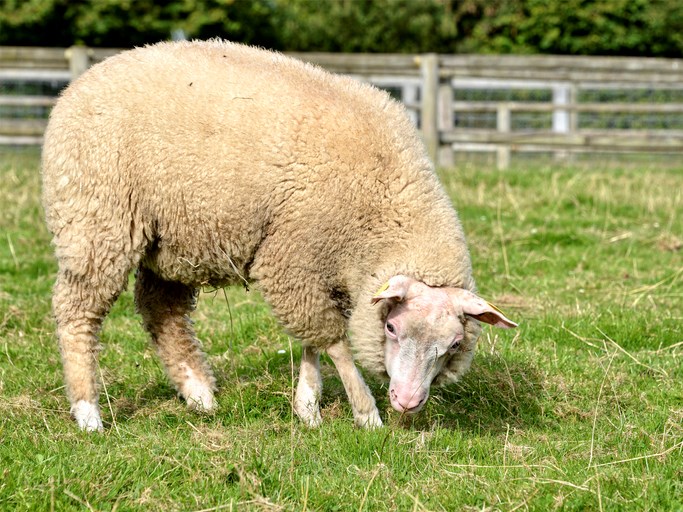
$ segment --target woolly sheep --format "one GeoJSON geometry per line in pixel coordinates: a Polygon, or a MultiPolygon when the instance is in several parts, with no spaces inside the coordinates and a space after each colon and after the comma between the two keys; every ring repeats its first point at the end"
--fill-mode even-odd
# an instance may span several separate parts
{"type": "Polygon", "coordinates": [[[476,319],[508,328],[517,325],[475,295],[468,250],[459,220],[436,177],[417,134],[402,106],[376,88],[276,53],[222,41],[164,43],[124,52],[92,67],[66,89],[53,110],[45,136],[42,165],[43,203],[59,264],[52,303],[71,412],[82,430],[102,430],[96,373],[99,328],[114,301],[125,288],[129,273],[136,268],[135,305],[174,386],[190,407],[202,411],[214,410],[215,381],[188,317],[195,306],[198,289],[254,280],[284,327],[304,344],[294,409],[305,424],[316,427],[321,421],[319,406],[322,387],[318,355],[326,351],[338,369],[358,426],[376,427],[382,424],[375,402],[353,360],[374,373],[390,377],[390,400],[396,410],[417,413],[428,396],[430,383],[456,381],[469,367],[480,328],[476,319]]]}

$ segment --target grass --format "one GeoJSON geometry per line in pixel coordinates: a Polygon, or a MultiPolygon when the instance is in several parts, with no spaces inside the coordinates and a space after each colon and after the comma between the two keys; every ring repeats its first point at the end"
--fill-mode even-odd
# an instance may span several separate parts
{"type": "Polygon", "coordinates": [[[307,431],[291,414],[290,403],[300,347],[281,332],[257,292],[233,288],[222,291],[202,294],[195,321],[219,381],[219,413],[205,417],[193,414],[177,399],[143,333],[129,291],[118,301],[104,326],[101,372],[106,388],[101,401],[107,431],[97,436],[79,432],[69,417],[50,312],[50,291],[56,270],[39,203],[39,161],[35,152],[0,152],[0,370],[0,510],[659,510],[683,509],[683,166],[587,162],[570,167],[531,163],[503,173],[471,163],[441,174],[468,234],[480,292],[521,323],[517,331],[485,330],[471,371],[461,383],[437,390],[421,415],[407,420],[390,409],[385,384],[370,380],[387,427],[371,432],[355,429],[344,391],[329,361],[324,362],[323,428],[307,431]]]}

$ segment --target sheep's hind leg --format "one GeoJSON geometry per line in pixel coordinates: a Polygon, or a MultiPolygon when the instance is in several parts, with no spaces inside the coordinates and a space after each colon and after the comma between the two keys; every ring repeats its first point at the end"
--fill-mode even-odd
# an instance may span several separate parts
{"type": "Polygon", "coordinates": [[[322,383],[319,360],[320,354],[312,347],[304,345],[298,383],[294,401],[294,410],[301,420],[309,427],[316,427],[320,425],[322,421],[319,408],[319,403],[322,390],[322,383]]]}
{"type": "Polygon", "coordinates": [[[148,269],[141,267],[136,275],[135,298],[137,310],[142,315],[144,328],[150,333],[152,342],[165,366],[169,377],[190,408],[203,412],[213,411],[215,405],[214,398],[215,380],[194,332],[189,315],[195,308],[197,291],[193,288],[180,283],[163,280],[148,269]]]}
{"type": "Polygon", "coordinates": [[[373,397],[369,389],[363,379],[353,360],[353,356],[349,346],[345,341],[340,341],[327,348],[327,352],[333,361],[342,381],[351,405],[356,425],[361,427],[370,428],[382,427],[382,422],[373,397]]]}
{"type": "Polygon", "coordinates": [[[66,390],[71,406],[70,412],[82,430],[91,431],[102,431],[103,427],[98,404],[99,395],[97,373],[97,356],[100,349],[98,335],[104,318],[115,299],[125,287],[125,272],[121,272],[121,278],[116,280],[102,279],[99,285],[95,286],[94,280],[98,274],[92,274],[88,280],[65,269],[66,264],[61,263],[54,289],[53,298],[53,311],[57,326],[57,334],[62,359],[66,390]]]}

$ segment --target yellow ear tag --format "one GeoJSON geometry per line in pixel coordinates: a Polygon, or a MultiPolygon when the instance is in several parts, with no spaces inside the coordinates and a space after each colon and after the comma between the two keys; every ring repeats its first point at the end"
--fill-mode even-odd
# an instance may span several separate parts
{"type": "Polygon", "coordinates": [[[373,297],[377,297],[378,296],[384,292],[389,288],[389,282],[387,281],[377,290],[373,296],[373,297]]]}
{"type": "Polygon", "coordinates": [[[493,304],[487,301],[485,302],[493,309],[502,315],[505,316],[503,312],[497,307],[493,304]]]}

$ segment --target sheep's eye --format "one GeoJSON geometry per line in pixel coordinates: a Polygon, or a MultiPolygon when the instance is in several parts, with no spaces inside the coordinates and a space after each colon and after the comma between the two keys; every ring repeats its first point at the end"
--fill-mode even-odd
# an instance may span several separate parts
{"type": "Polygon", "coordinates": [[[396,334],[396,330],[394,325],[392,323],[388,322],[386,324],[386,329],[390,334],[394,335],[396,334]]]}
{"type": "Polygon", "coordinates": [[[457,341],[453,342],[449,349],[451,351],[456,351],[460,347],[461,341],[459,340],[455,340],[457,341]]]}

